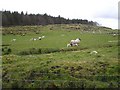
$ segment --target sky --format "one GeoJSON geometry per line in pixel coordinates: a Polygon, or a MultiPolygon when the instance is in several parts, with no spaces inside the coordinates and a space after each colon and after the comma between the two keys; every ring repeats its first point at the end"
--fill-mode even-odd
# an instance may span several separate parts
{"type": "Polygon", "coordinates": [[[0,9],[4,11],[5,10],[16,11],[21,12],[22,10],[25,14],[27,12],[28,14],[32,13],[33,14],[43,14],[47,13],[47,14],[52,16],[56,16],[60,15],[62,17],[72,19],[86,19],[90,21],[95,21],[99,23],[100,25],[108,27],[115,29],[118,29],[118,4],[119,0],[0,0],[0,9]]]}

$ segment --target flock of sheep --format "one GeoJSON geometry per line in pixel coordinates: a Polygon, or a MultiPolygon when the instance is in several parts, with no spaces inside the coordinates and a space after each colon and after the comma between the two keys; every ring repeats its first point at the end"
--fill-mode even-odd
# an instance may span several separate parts
{"type": "MultiPolygon", "coordinates": [[[[41,39],[45,38],[45,36],[40,36],[42,37],[35,38],[31,38],[30,41],[43,40],[41,39]]],[[[17,40],[15,38],[11,40],[11,42],[15,42],[17,40]]]]}
{"type": "MultiPolygon", "coordinates": [[[[71,40],[69,44],[67,44],[67,47],[79,46],[79,44],[81,40],[82,39],[78,38],[74,40],[71,40]]],[[[31,38],[30,41],[34,41],[43,39],[44,38],[46,37],[44,36],[40,36],[42,37],[35,38],[31,38]]],[[[95,56],[98,52],[97,51],[93,51],[89,54],[95,54],[95,56]]],[[[15,42],[16,40],[17,39],[13,39],[11,40],[15,42]]]]}
{"type": "Polygon", "coordinates": [[[44,36],[36,38],[31,38],[30,41],[42,40],[42,39],[46,37],[44,36]]]}
{"type": "MultiPolygon", "coordinates": [[[[82,39],[78,38],[74,40],[71,40],[69,44],[67,44],[67,47],[78,46],[79,46],[79,44],[81,40],[82,39]]],[[[30,41],[43,40],[41,39],[45,38],[45,36],[40,36],[42,37],[32,38],[31,37],[30,41]]],[[[14,42],[16,41],[16,40],[15,38],[10,41],[14,42]]]]}
{"type": "MultiPolygon", "coordinates": [[[[82,39],[78,38],[74,40],[70,40],[70,43],[67,44],[67,47],[70,47],[79,46],[79,44],[81,40],[82,39]]],[[[31,37],[30,41],[43,40],[41,39],[45,38],[45,36],[40,36],[42,37],[32,38],[31,37]]],[[[99,52],[95,51],[93,51],[89,54],[97,54],[99,52]]],[[[16,40],[15,38],[10,41],[14,42],[16,41],[16,40]]],[[[116,34],[113,34],[113,36],[116,36],[116,34]]],[[[113,41],[108,41],[111,42],[113,41]]]]}

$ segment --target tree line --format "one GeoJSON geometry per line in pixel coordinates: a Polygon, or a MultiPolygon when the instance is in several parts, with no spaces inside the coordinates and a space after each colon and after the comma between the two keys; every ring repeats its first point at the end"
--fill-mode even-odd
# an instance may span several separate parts
{"type": "Polygon", "coordinates": [[[86,20],[78,19],[68,19],[64,18],[59,15],[58,17],[54,17],[46,14],[47,13],[43,14],[29,14],[25,13],[24,15],[23,11],[20,13],[19,13],[16,11],[13,12],[9,11],[2,11],[2,26],[8,26],[23,25],[41,25],[56,24],[85,24],[92,25],[96,25],[99,23],[95,22],[86,20]]]}

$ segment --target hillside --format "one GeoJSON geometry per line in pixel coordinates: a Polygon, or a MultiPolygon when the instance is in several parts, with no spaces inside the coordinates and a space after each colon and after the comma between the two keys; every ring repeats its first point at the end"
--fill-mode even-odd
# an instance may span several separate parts
{"type": "Polygon", "coordinates": [[[3,88],[83,88],[118,88],[119,86],[119,74],[118,70],[120,69],[118,63],[118,46],[119,48],[118,39],[118,30],[113,30],[110,28],[102,27],[98,26],[94,26],[82,24],[56,24],[54,25],[48,25],[42,26],[44,25],[32,26],[19,26],[7,27],[3,27],[2,32],[2,58],[2,82],[3,88]],[[72,47],[68,47],[66,46],[72,39],[76,39],[77,38],[81,38],[81,42],[80,42],[79,46],[72,47]],[[40,40],[36,38],[44,36],[44,38],[40,40]],[[32,39],[30,38],[34,38],[37,40],[30,40],[32,39]],[[98,53],[93,53],[93,51],[95,51],[98,53]]]}

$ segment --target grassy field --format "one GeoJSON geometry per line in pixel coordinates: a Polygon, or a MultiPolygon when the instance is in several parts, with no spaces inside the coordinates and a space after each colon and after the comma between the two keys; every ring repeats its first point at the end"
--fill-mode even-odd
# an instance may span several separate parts
{"type": "Polygon", "coordinates": [[[84,25],[48,25],[46,26],[25,26],[7,27],[3,28],[2,45],[2,65],[3,69],[2,74],[3,79],[2,84],[3,82],[3,88],[118,88],[119,86],[118,81],[119,83],[119,76],[118,69],[119,71],[118,60],[118,35],[113,36],[113,34],[118,34],[117,30],[113,30],[109,28],[92,26],[84,25]],[[75,39],[77,38],[81,38],[80,46],[76,47],[66,47],[66,46],[70,41],[71,39],[75,39]],[[45,36],[46,37],[41,40],[32,41],[29,39],[33,38],[37,38],[41,36],[45,36]],[[99,53],[95,54],[91,54],[92,51],[96,51],[99,53]],[[11,41],[12,39],[16,39],[16,41],[11,41]]]}

